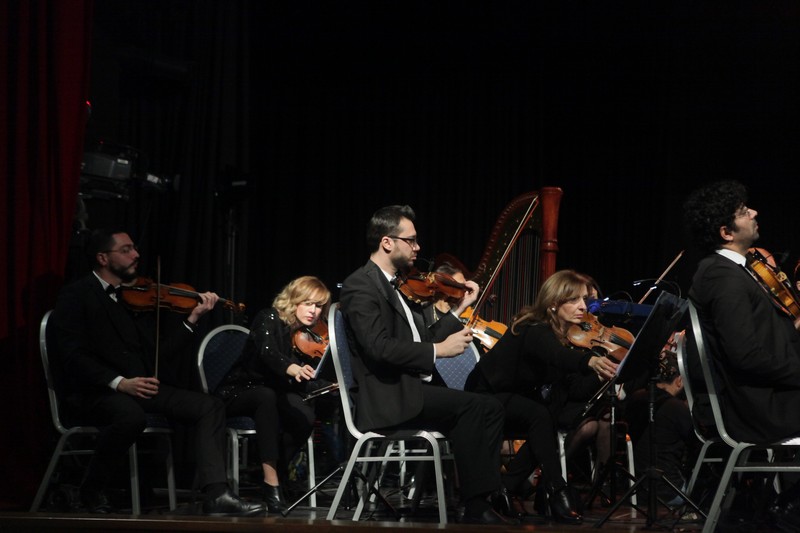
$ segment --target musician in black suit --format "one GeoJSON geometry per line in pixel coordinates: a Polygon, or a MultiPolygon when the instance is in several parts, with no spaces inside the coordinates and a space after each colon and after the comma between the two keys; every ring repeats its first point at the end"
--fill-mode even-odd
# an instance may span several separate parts
{"type": "Polygon", "coordinates": [[[687,228],[698,245],[709,254],[699,262],[688,296],[697,308],[710,355],[715,361],[722,385],[720,399],[727,429],[734,438],[757,443],[766,443],[800,434],[800,410],[794,408],[800,401],[800,336],[796,328],[798,324],[781,308],[747,269],[745,255],[759,237],[755,210],[747,207],[747,190],[739,182],[725,181],[708,185],[692,193],[684,204],[687,228]]]}
{"type": "Polygon", "coordinates": [[[372,251],[368,262],[345,280],[341,293],[341,306],[348,325],[348,339],[352,348],[354,377],[357,383],[356,402],[357,425],[362,430],[382,430],[392,428],[423,428],[441,431],[452,441],[459,476],[461,496],[465,504],[463,522],[486,524],[504,524],[509,522],[494,511],[489,500],[492,494],[500,489],[500,450],[502,439],[503,410],[499,402],[493,398],[438,386],[430,381],[443,383],[433,365],[436,357],[451,357],[462,354],[472,340],[471,332],[456,317],[477,298],[477,284],[468,281],[469,290],[458,306],[428,329],[419,306],[403,297],[390,282],[397,274],[403,274],[411,268],[419,249],[413,211],[409,206],[387,206],[374,213],[368,225],[367,243],[372,251]]]}
{"type": "MultiPolygon", "coordinates": [[[[90,512],[106,513],[112,511],[104,490],[110,478],[125,461],[127,451],[145,428],[145,413],[156,413],[193,425],[196,445],[197,481],[204,493],[203,512],[212,515],[253,515],[263,511],[265,507],[242,501],[228,488],[224,461],[225,407],[221,400],[205,394],[176,387],[155,377],[155,326],[152,313],[136,313],[123,306],[117,291],[121,285],[136,280],[139,257],[136,247],[127,233],[115,230],[97,230],[92,235],[88,248],[95,261],[94,272],[64,288],[61,293],[51,318],[56,350],[65,379],[64,390],[67,414],[76,421],[103,427],[80,489],[82,502],[90,512]]],[[[199,293],[200,301],[183,322],[165,332],[160,347],[161,365],[169,364],[169,357],[182,351],[196,334],[197,320],[214,307],[218,299],[216,293],[199,293]]]]}

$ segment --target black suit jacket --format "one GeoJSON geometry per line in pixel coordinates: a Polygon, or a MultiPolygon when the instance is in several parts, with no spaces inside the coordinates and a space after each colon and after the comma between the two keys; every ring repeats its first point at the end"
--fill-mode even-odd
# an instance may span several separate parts
{"type": "Polygon", "coordinates": [[[769,442],[800,433],[800,410],[796,407],[800,401],[800,337],[788,315],[779,310],[764,290],[743,268],[727,258],[714,253],[700,261],[689,295],[697,308],[708,347],[709,355],[715,358],[721,379],[720,399],[727,429],[734,438],[760,443],[769,442]]]}
{"type": "Polygon", "coordinates": [[[421,375],[434,375],[435,382],[442,382],[434,366],[434,342],[439,342],[464,327],[454,315],[448,314],[429,328],[418,305],[407,301],[423,342],[415,342],[398,294],[375,263],[368,261],[366,265],[358,269],[345,280],[341,293],[341,307],[348,326],[348,339],[353,355],[353,371],[357,386],[356,416],[359,429],[366,430],[394,426],[414,418],[422,409],[421,375]]]}
{"type": "MultiPolygon", "coordinates": [[[[154,313],[132,313],[120,303],[115,302],[104,292],[100,281],[91,274],[62,289],[51,317],[52,336],[62,372],[66,375],[65,392],[91,393],[109,390],[108,385],[117,375],[126,378],[152,376],[154,372],[154,313]]],[[[165,337],[160,347],[160,353],[167,357],[186,345],[193,335],[191,331],[181,324],[173,324],[169,336],[165,337]]]]}

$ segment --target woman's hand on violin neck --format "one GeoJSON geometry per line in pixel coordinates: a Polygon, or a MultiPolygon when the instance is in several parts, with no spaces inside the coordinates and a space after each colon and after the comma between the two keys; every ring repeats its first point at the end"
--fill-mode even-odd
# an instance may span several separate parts
{"type": "Polygon", "coordinates": [[[309,380],[314,379],[315,369],[309,365],[305,365],[301,366],[297,364],[293,363],[287,368],[286,373],[296,381],[301,382],[304,380],[309,380]]]}
{"type": "Polygon", "coordinates": [[[473,339],[472,331],[466,327],[461,330],[448,336],[445,340],[439,343],[435,344],[436,354],[436,358],[445,358],[457,356],[464,353],[473,339]]]}
{"type": "Polygon", "coordinates": [[[204,293],[198,293],[197,297],[199,300],[198,304],[194,307],[190,315],[186,320],[194,325],[200,317],[209,311],[213,309],[219,300],[219,296],[215,293],[211,292],[206,292],[204,293]]]}
{"type": "Polygon", "coordinates": [[[605,357],[592,356],[589,361],[588,366],[601,378],[605,380],[611,379],[616,373],[618,366],[618,364],[605,357]]]}
{"type": "Polygon", "coordinates": [[[470,280],[463,283],[466,285],[467,289],[464,296],[456,308],[451,310],[459,317],[463,312],[477,300],[480,288],[476,282],[470,280]]]}

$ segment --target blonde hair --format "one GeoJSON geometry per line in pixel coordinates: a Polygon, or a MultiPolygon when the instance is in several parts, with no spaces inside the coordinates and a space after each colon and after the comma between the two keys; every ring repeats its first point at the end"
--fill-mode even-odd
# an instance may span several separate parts
{"type": "Polygon", "coordinates": [[[558,332],[557,310],[564,303],[571,299],[585,287],[589,289],[592,283],[591,278],[573,270],[562,270],[556,272],[545,281],[538,293],[534,305],[523,307],[516,316],[512,318],[511,332],[517,334],[516,327],[521,324],[531,322],[541,322],[548,323],[554,331],[558,332]]]}
{"type": "Polygon", "coordinates": [[[326,316],[330,305],[331,293],[319,278],[312,276],[302,276],[292,281],[283,288],[276,296],[271,305],[277,310],[282,321],[294,329],[297,325],[298,321],[296,315],[297,308],[300,303],[308,301],[313,301],[323,306],[321,316],[326,316]]]}

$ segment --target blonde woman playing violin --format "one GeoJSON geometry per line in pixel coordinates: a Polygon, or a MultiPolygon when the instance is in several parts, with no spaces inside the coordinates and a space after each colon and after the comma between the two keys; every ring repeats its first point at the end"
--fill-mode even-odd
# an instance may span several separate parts
{"type": "Polygon", "coordinates": [[[311,276],[303,276],[292,281],[276,296],[270,308],[260,311],[253,320],[242,357],[214,393],[225,401],[227,416],[250,416],[256,421],[258,449],[263,471],[262,495],[270,513],[278,513],[286,510],[279,479],[286,477],[287,463],[302,446],[312,431],[315,418],[314,404],[303,401],[308,382],[314,377],[314,368],[292,350],[292,335],[302,327],[312,327],[325,315],[330,303],[330,292],[320,280],[311,276]],[[289,444],[284,448],[284,433],[289,439],[289,444]]]}

